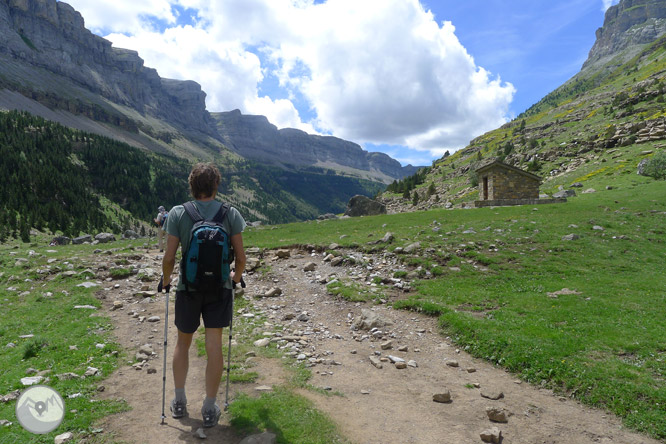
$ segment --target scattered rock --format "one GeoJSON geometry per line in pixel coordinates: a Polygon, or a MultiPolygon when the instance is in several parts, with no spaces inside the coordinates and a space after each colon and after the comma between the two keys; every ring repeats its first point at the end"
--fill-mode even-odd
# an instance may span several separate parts
{"type": "Polygon", "coordinates": [[[577,193],[573,190],[562,190],[553,194],[553,198],[562,198],[575,197],[577,193]]]}
{"type": "Polygon", "coordinates": [[[258,340],[253,343],[255,347],[265,347],[269,345],[270,343],[270,339],[268,338],[264,338],[259,340],[258,340]]]}
{"type": "Polygon", "coordinates": [[[583,194],[587,194],[596,193],[596,190],[594,188],[590,188],[585,190],[581,193],[583,194]]]}
{"type": "Polygon", "coordinates": [[[502,440],[502,432],[496,427],[492,427],[494,428],[481,432],[480,436],[483,442],[495,444],[501,444],[502,440]]]}
{"type": "Polygon", "coordinates": [[[488,407],[486,409],[486,413],[490,421],[501,423],[508,423],[508,412],[502,408],[488,407]]]}
{"type": "Polygon", "coordinates": [[[83,283],[76,285],[76,287],[92,288],[98,286],[98,284],[93,282],[83,282],[83,283]]]}
{"type": "Polygon", "coordinates": [[[371,362],[376,368],[381,369],[383,368],[383,365],[379,357],[378,357],[374,355],[370,355],[369,358],[371,362]]]}
{"type": "Polygon", "coordinates": [[[503,392],[499,391],[481,391],[481,396],[487,399],[494,400],[498,400],[504,398],[504,396],[503,392]]]}
{"type": "Polygon", "coordinates": [[[31,376],[33,377],[29,377],[21,378],[21,383],[25,386],[30,386],[41,383],[44,379],[44,377],[42,376],[31,376]]]}
{"type": "Polygon", "coordinates": [[[604,231],[604,228],[603,227],[598,225],[594,225],[592,228],[593,230],[598,231],[604,231]]]}
{"type": "Polygon", "coordinates": [[[153,323],[159,322],[161,320],[160,316],[154,315],[156,316],[151,316],[147,318],[147,321],[153,323]]]}
{"type": "Polygon", "coordinates": [[[0,402],[4,403],[12,401],[17,400],[20,395],[20,391],[19,390],[15,390],[15,391],[9,393],[3,396],[0,396],[0,402]]]}
{"type": "Polygon", "coordinates": [[[100,233],[95,236],[95,240],[101,243],[115,242],[116,240],[115,236],[111,233],[100,233]]]}
{"type": "Polygon", "coordinates": [[[416,242],[409,245],[403,249],[404,252],[410,254],[420,249],[421,245],[421,243],[420,242],[416,242]]]}
{"type": "Polygon", "coordinates": [[[574,233],[563,236],[562,239],[564,241],[571,241],[580,239],[580,236],[574,233]]]}
{"type": "Polygon", "coordinates": [[[456,368],[460,366],[459,365],[458,361],[454,360],[448,360],[447,362],[446,360],[446,365],[452,367],[456,368]]]}
{"type": "Polygon", "coordinates": [[[376,312],[372,310],[368,309],[362,309],[360,317],[353,324],[354,328],[364,330],[370,330],[374,328],[381,328],[388,325],[392,324],[391,322],[383,318],[376,312]]]}
{"type": "Polygon", "coordinates": [[[277,297],[281,295],[282,294],[282,290],[280,288],[276,287],[271,287],[264,295],[264,297],[277,297]]]}
{"type": "Polygon", "coordinates": [[[382,350],[388,350],[393,348],[393,342],[391,341],[387,341],[383,343],[382,342],[381,346],[380,346],[382,350]]]}
{"type": "Polygon", "coordinates": [[[316,267],[316,264],[313,262],[309,262],[304,266],[303,270],[306,272],[310,271],[314,271],[316,267]]]}
{"type": "Polygon", "coordinates": [[[557,298],[558,296],[565,295],[580,295],[581,293],[577,291],[568,289],[569,288],[564,288],[560,290],[553,292],[548,292],[547,295],[551,298],[557,298]]]}
{"type": "Polygon", "coordinates": [[[7,420],[3,419],[1,420],[0,421],[0,426],[7,426],[7,427],[12,425],[12,422],[11,422],[7,420]]]}
{"type": "Polygon", "coordinates": [[[54,444],[63,444],[72,440],[74,436],[71,432],[67,432],[60,435],[57,435],[54,440],[54,444]]]}
{"type": "Polygon", "coordinates": [[[195,437],[202,439],[206,439],[207,437],[205,433],[204,432],[203,428],[198,428],[194,434],[195,437]]]}
{"type": "Polygon", "coordinates": [[[286,249],[278,249],[275,254],[276,254],[277,257],[283,259],[289,258],[291,254],[290,250],[286,249]]]}
{"type": "Polygon", "coordinates": [[[452,402],[451,392],[447,389],[441,393],[434,394],[433,397],[433,401],[439,403],[448,403],[452,402]]]}
{"type": "Polygon", "coordinates": [[[87,367],[87,368],[84,374],[85,377],[94,376],[98,374],[99,374],[99,369],[92,367],[87,367]]]}
{"type": "Polygon", "coordinates": [[[331,265],[333,266],[337,266],[343,263],[344,259],[342,256],[338,256],[331,260],[331,265]]]}

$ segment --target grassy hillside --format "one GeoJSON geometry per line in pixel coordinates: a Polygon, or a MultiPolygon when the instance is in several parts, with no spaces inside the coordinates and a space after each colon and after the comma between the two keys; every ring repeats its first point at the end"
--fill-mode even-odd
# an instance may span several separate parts
{"type": "MultiPolygon", "coordinates": [[[[146,223],[150,224],[159,204],[169,208],[190,199],[187,181],[191,163],[182,159],[141,150],[107,138],[69,129],[26,113],[14,112],[0,112],[0,180],[4,184],[0,191],[0,243],[10,238],[19,238],[29,242],[31,229],[75,236],[103,231],[119,233],[129,228],[141,232],[146,223]]],[[[322,213],[343,211],[349,198],[356,194],[372,195],[380,191],[382,184],[333,174],[325,169],[287,170],[269,167],[242,160],[231,161],[221,156],[213,160],[220,168],[223,178],[219,195],[239,208],[248,220],[281,223],[315,218],[322,213]]]]}
{"type": "MultiPolygon", "coordinates": [[[[664,408],[666,401],[666,333],[662,325],[666,316],[666,237],[666,182],[626,173],[624,168],[613,168],[603,173],[587,175],[586,184],[601,191],[572,198],[565,204],[461,210],[437,210],[341,220],[284,225],[270,229],[253,229],[246,234],[246,245],[272,247],[296,244],[313,244],[325,247],[332,242],[381,255],[399,255],[402,265],[398,277],[414,270],[422,278],[413,282],[414,291],[405,297],[399,293],[392,302],[395,307],[429,313],[439,318],[442,331],[470,353],[507,368],[525,381],[548,388],[620,415],[628,426],[661,439],[666,439],[664,408]],[[388,230],[396,235],[394,243],[376,245],[368,240],[381,239],[388,230]],[[397,249],[419,241],[422,246],[413,254],[395,253],[397,249]],[[579,236],[573,241],[562,239],[571,233],[579,236]],[[615,186],[606,191],[607,182],[615,186]]],[[[366,285],[378,282],[369,275],[366,285]]]]}
{"type": "MultiPolygon", "coordinates": [[[[663,150],[666,145],[666,134],[663,130],[666,114],[666,37],[644,48],[634,59],[624,63],[613,61],[595,71],[583,71],[512,121],[471,141],[467,147],[435,162],[422,183],[411,187],[412,194],[409,199],[403,198],[402,193],[385,193],[383,197],[401,204],[404,209],[412,209],[413,189],[420,195],[415,210],[476,200],[478,196],[472,171],[481,162],[498,157],[508,163],[539,175],[543,178],[542,192],[552,193],[561,185],[566,187],[576,182],[584,182],[592,176],[618,172],[632,175],[641,160],[663,150]],[[438,193],[428,196],[427,190],[431,186],[436,187],[438,193]]],[[[609,182],[602,185],[613,185],[609,182]]]]}

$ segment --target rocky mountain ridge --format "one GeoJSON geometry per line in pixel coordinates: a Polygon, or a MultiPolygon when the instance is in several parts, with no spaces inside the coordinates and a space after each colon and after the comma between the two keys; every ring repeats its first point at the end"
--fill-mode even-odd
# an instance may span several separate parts
{"type": "Polygon", "coordinates": [[[583,64],[583,70],[590,67],[598,67],[608,62],[625,50],[627,53],[620,59],[626,61],[635,55],[640,46],[653,42],[662,35],[666,34],[666,3],[660,0],[623,0],[618,4],[610,7],[606,12],[603,26],[596,30],[596,40],[589,54],[588,60],[583,64]]]}
{"type": "Polygon", "coordinates": [[[403,168],[397,161],[382,153],[364,151],[358,144],[331,136],[310,135],[303,131],[291,128],[279,129],[264,116],[244,115],[238,109],[229,112],[211,113],[226,146],[244,157],[281,165],[314,166],[335,169],[336,164],[347,167],[348,171],[363,175],[378,177],[387,183],[414,173],[419,168],[409,165],[403,168]]]}
{"type": "MultiPolygon", "coordinates": [[[[95,35],[85,28],[83,16],[68,4],[54,0],[0,0],[0,108],[26,110],[52,120],[53,114],[29,101],[81,117],[77,120],[60,115],[56,117],[61,124],[106,135],[152,151],[168,152],[179,157],[209,158],[221,154],[228,157],[230,148],[238,156],[278,165],[285,163],[302,166],[323,166],[342,174],[387,183],[413,173],[414,167],[403,168],[398,162],[383,154],[366,152],[357,145],[334,137],[313,136],[293,129],[279,130],[279,137],[264,138],[274,127],[264,118],[257,134],[232,126],[239,119],[214,119],[206,109],[205,100],[206,94],[196,82],[161,78],[155,69],[146,67],[136,51],[113,47],[110,41],[95,35]],[[28,100],[9,96],[8,92],[19,93],[28,100]],[[100,128],[89,121],[104,123],[105,128],[100,128]]],[[[247,122],[239,122],[247,127],[247,122]]]]}

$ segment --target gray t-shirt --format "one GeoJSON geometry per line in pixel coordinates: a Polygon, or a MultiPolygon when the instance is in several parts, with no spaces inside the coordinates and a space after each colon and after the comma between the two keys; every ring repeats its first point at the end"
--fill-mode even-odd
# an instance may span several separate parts
{"type": "MultiPolygon", "coordinates": [[[[185,254],[189,246],[191,231],[194,223],[187,213],[182,205],[176,205],[169,212],[169,216],[166,222],[165,229],[168,234],[178,237],[180,240],[182,254],[185,254]]],[[[242,232],[246,228],[246,223],[240,213],[235,208],[230,207],[224,219],[223,225],[230,237],[242,232]]],[[[195,206],[203,218],[209,220],[213,218],[222,204],[218,201],[202,201],[194,200],[195,206]]],[[[184,279],[181,271],[178,285],[176,291],[185,291],[184,279]]],[[[232,288],[231,282],[226,282],[224,288],[232,288]]]]}

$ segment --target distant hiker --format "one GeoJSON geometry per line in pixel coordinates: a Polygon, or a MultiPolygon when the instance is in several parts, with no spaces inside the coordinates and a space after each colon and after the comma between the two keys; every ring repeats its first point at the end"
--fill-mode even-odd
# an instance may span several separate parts
{"type": "MultiPolygon", "coordinates": [[[[205,343],[207,358],[205,377],[206,398],[201,410],[205,428],[216,425],[221,415],[220,407],[215,403],[224,367],[222,351],[222,328],[228,327],[232,314],[232,280],[236,283],[240,283],[247,259],[243,247],[242,232],[247,225],[240,213],[234,208],[215,200],[216,193],[221,179],[219,170],[213,164],[196,164],[189,175],[190,192],[196,201],[173,207],[169,213],[166,226],[167,238],[167,245],[163,260],[163,287],[169,285],[174,267],[177,249],[180,244],[184,258],[188,257],[194,222],[184,205],[192,205],[205,220],[209,221],[215,218],[222,218],[222,226],[228,235],[235,265],[235,271],[231,271],[222,285],[202,292],[193,287],[191,282],[186,282],[190,270],[185,275],[184,262],[181,262],[180,277],[176,290],[175,313],[175,324],[178,329],[178,336],[173,358],[173,373],[175,389],[175,397],[171,403],[172,418],[181,418],[187,414],[185,390],[185,385],[188,369],[188,353],[194,334],[198,328],[202,316],[205,329],[205,343]]],[[[198,263],[194,261],[194,267],[203,267],[203,257],[198,263]]],[[[198,249],[201,244],[198,242],[192,246],[198,249]]]]}
{"type": "Polygon", "coordinates": [[[158,213],[154,221],[158,227],[158,245],[161,253],[164,249],[164,238],[165,226],[167,219],[168,213],[164,206],[158,206],[158,213]]]}

